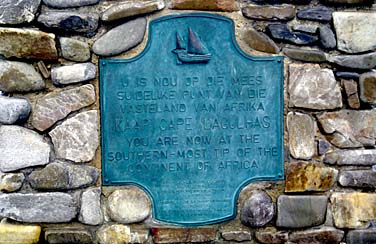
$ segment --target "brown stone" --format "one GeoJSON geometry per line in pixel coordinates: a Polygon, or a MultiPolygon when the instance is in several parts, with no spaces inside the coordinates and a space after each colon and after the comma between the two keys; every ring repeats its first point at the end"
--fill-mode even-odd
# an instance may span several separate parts
{"type": "Polygon", "coordinates": [[[52,60],[57,59],[58,55],[54,39],[56,35],[29,29],[7,28],[0,28],[0,54],[7,58],[12,57],[32,59],[39,59],[52,60]]]}
{"type": "Polygon", "coordinates": [[[272,227],[268,227],[268,228],[261,230],[257,231],[255,234],[255,236],[257,240],[258,241],[265,244],[282,244],[286,242],[288,238],[288,232],[278,231],[274,228],[272,227]]]}
{"type": "Polygon", "coordinates": [[[295,16],[295,7],[291,5],[272,6],[262,5],[246,5],[248,6],[242,8],[242,12],[245,17],[248,18],[258,20],[277,20],[275,21],[284,20],[290,20],[294,18],[295,16]]]}
{"type": "Polygon", "coordinates": [[[93,243],[92,236],[89,231],[83,228],[64,228],[54,229],[50,228],[52,229],[47,229],[45,232],[45,239],[48,243],[53,244],[69,244],[74,243],[85,244],[89,244],[93,243]]]}
{"type": "Polygon", "coordinates": [[[261,32],[259,32],[252,28],[248,28],[243,31],[242,38],[244,41],[246,43],[253,49],[258,51],[270,53],[277,53],[281,50],[279,48],[272,39],[271,39],[265,34],[261,32]]]}
{"type": "Polygon", "coordinates": [[[303,162],[295,162],[293,163],[287,163],[286,174],[285,192],[293,192],[316,191],[326,191],[330,189],[335,182],[338,174],[337,170],[330,167],[321,166],[313,163],[303,162]]]}
{"type": "Polygon", "coordinates": [[[333,193],[330,199],[331,202],[334,220],[334,223],[337,228],[367,228],[372,220],[376,219],[376,194],[368,193],[352,192],[354,193],[333,193]]]}
{"type": "Polygon", "coordinates": [[[221,231],[221,234],[222,238],[228,241],[235,241],[239,242],[252,240],[252,234],[250,231],[244,230],[236,230],[230,231],[230,230],[228,231],[221,231]]]}
{"type": "Polygon", "coordinates": [[[173,9],[188,10],[197,10],[216,11],[222,11],[227,12],[236,11],[238,8],[235,0],[171,0],[169,8],[173,9]]]}
{"type": "Polygon", "coordinates": [[[152,228],[152,232],[154,243],[172,243],[181,242],[185,243],[190,242],[207,242],[212,241],[216,239],[216,229],[212,228],[152,228]]]}
{"type": "Polygon", "coordinates": [[[375,105],[376,105],[376,72],[368,72],[361,75],[359,80],[360,90],[360,97],[363,102],[368,103],[375,105]]]}
{"type": "Polygon", "coordinates": [[[344,236],[344,231],[336,229],[332,227],[322,227],[324,228],[316,229],[311,229],[303,231],[294,232],[289,235],[289,241],[294,242],[292,243],[307,244],[335,244],[340,243],[344,236]]]}
{"type": "Polygon", "coordinates": [[[357,83],[353,80],[343,80],[343,86],[344,86],[347,97],[347,99],[348,103],[351,108],[357,109],[360,107],[360,103],[358,94],[358,90],[357,83]]]}

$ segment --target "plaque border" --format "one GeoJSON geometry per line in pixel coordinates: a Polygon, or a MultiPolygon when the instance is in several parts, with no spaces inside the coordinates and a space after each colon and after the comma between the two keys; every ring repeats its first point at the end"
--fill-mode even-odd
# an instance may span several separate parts
{"type": "Polygon", "coordinates": [[[200,12],[189,12],[187,13],[171,14],[154,19],[149,22],[148,29],[148,38],[145,48],[137,55],[133,57],[121,59],[117,58],[99,58],[99,88],[100,100],[101,150],[101,166],[102,186],[127,186],[131,185],[139,187],[147,194],[151,201],[152,209],[152,218],[154,223],[165,223],[180,226],[199,226],[215,224],[234,219],[237,214],[237,201],[243,188],[249,184],[256,181],[277,181],[284,180],[284,65],[284,56],[251,56],[240,48],[236,40],[235,31],[235,25],[233,20],[223,15],[200,12]],[[279,131],[282,139],[276,145],[280,148],[281,168],[277,175],[273,175],[250,178],[241,183],[237,189],[232,200],[234,204],[233,213],[227,216],[202,222],[178,222],[171,221],[157,217],[156,214],[157,213],[152,195],[146,187],[134,182],[111,181],[105,177],[106,167],[103,160],[106,146],[104,142],[107,137],[103,130],[106,116],[102,108],[104,107],[105,101],[103,96],[104,84],[104,76],[102,70],[104,70],[109,63],[128,63],[133,62],[143,57],[149,50],[152,44],[151,34],[155,24],[164,21],[176,18],[184,18],[188,17],[201,17],[215,19],[227,22],[230,24],[231,42],[238,54],[249,60],[262,61],[272,61],[277,62],[280,66],[279,82],[280,86],[280,92],[279,94],[281,99],[280,106],[281,115],[279,131]]]}

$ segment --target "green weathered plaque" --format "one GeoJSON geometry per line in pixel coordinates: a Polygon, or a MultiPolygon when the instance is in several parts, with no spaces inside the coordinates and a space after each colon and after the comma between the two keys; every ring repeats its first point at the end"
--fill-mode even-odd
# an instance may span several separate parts
{"type": "Polygon", "coordinates": [[[167,16],[151,21],[147,46],[143,52],[133,59],[100,59],[101,128],[102,138],[103,185],[114,185],[132,184],[140,186],[149,194],[153,205],[153,217],[159,221],[188,225],[210,224],[233,218],[236,213],[236,203],[239,192],[246,184],[256,180],[283,180],[283,57],[252,57],[243,52],[238,46],[235,39],[233,21],[223,16],[200,13],[191,13],[167,16]]]}

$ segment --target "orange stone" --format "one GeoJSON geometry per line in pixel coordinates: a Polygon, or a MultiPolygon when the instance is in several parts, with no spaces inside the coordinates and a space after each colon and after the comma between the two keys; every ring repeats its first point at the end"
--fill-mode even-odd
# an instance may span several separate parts
{"type": "Polygon", "coordinates": [[[218,11],[229,12],[238,10],[238,8],[235,0],[172,0],[169,7],[172,9],[189,10],[199,10],[214,11],[218,11]]]}
{"type": "Polygon", "coordinates": [[[152,232],[154,243],[182,243],[193,242],[191,243],[198,242],[207,242],[212,241],[216,239],[216,229],[212,228],[152,228],[152,232]]]}

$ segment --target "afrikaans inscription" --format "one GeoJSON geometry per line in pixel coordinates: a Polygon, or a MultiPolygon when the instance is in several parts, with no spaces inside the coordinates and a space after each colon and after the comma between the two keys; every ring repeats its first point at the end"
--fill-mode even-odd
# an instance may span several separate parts
{"type": "Polygon", "coordinates": [[[102,155],[103,185],[135,184],[143,188],[149,195],[153,203],[153,217],[161,221],[186,225],[196,225],[214,223],[233,218],[236,214],[236,202],[240,189],[248,183],[257,180],[283,180],[283,91],[283,57],[252,57],[244,53],[237,45],[234,34],[234,25],[231,19],[217,15],[198,13],[165,16],[150,22],[148,45],[141,54],[131,59],[100,59],[102,155]]]}

